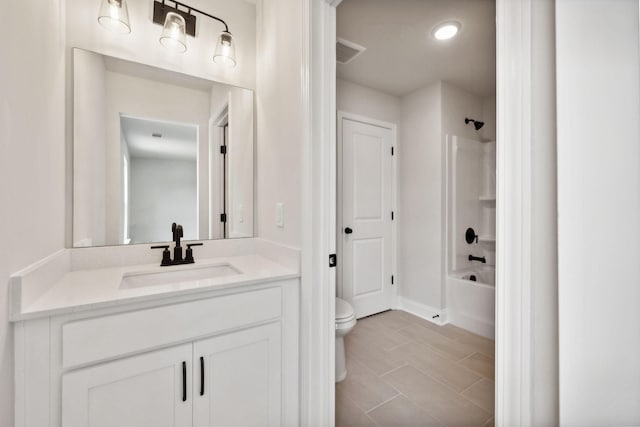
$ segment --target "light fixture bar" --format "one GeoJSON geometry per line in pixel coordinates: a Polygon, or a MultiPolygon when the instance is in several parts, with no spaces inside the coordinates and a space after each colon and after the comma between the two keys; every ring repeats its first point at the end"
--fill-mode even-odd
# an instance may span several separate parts
{"type": "Polygon", "coordinates": [[[225,21],[220,18],[217,17],[197,9],[182,3],[178,2],[179,1],[169,0],[175,3],[177,5],[185,7],[189,9],[189,11],[193,11],[218,21],[222,23],[225,27],[225,32],[229,32],[228,26],[227,25],[225,21]]]}
{"type": "Polygon", "coordinates": [[[174,0],[155,0],[154,3],[154,7],[153,22],[160,25],[164,25],[166,14],[170,12],[178,13],[185,18],[186,26],[186,34],[193,36],[195,36],[196,18],[195,16],[191,14],[192,11],[208,17],[217,21],[223,24],[225,28],[225,32],[229,33],[228,26],[225,21],[217,17],[185,4],[174,0]],[[165,1],[169,1],[175,4],[175,7],[170,6],[165,3],[165,1]],[[186,11],[180,10],[179,7],[180,6],[188,10],[186,11]]]}

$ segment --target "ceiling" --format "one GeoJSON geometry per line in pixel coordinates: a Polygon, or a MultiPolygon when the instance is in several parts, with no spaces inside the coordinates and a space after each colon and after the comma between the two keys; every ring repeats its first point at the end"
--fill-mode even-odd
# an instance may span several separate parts
{"type": "Polygon", "coordinates": [[[337,10],[337,36],[366,47],[366,51],[349,63],[337,65],[337,77],[342,79],[397,96],[403,96],[435,81],[442,80],[480,96],[487,96],[495,93],[495,37],[495,0],[343,0],[337,10]],[[460,32],[452,40],[438,41],[432,35],[432,30],[439,22],[455,20],[463,24],[460,32]]]}
{"type": "Polygon", "coordinates": [[[121,116],[121,130],[128,147],[130,157],[135,158],[167,159],[196,161],[197,155],[197,145],[198,129],[197,125],[184,124],[137,118],[126,116],[121,116]],[[159,138],[151,135],[155,133],[160,134],[159,138]]]}

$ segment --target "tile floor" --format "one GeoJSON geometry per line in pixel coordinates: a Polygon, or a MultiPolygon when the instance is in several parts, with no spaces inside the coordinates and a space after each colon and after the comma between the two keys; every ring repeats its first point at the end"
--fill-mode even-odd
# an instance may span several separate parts
{"type": "Polygon", "coordinates": [[[345,341],[348,372],[347,378],[336,386],[336,427],[359,426],[385,427],[408,426],[482,427],[493,426],[494,400],[494,342],[451,325],[439,326],[404,312],[396,310],[361,319],[345,341]]]}

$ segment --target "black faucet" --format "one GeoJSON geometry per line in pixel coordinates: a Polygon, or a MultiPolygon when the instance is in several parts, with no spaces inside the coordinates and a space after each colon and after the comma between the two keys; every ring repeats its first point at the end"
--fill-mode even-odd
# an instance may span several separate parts
{"type": "Polygon", "coordinates": [[[486,263],[486,259],[483,255],[483,257],[478,257],[471,255],[469,255],[468,258],[469,261],[479,261],[482,263],[486,263]]]}
{"type": "Polygon", "coordinates": [[[183,260],[182,253],[182,248],[180,245],[180,240],[183,236],[183,229],[182,225],[176,224],[175,221],[172,225],[173,240],[175,244],[174,251],[174,255],[173,264],[181,264],[183,260]]]}
{"type": "Polygon", "coordinates": [[[183,236],[183,228],[180,224],[173,223],[172,226],[173,240],[175,244],[174,251],[174,259],[172,260],[168,245],[151,246],[151,249],[163,249],[163,256],[161,266],[165,266],[185,264],[195,263],[193,256],[192,246],[202,246],[204,243],[193,243],[187,244],[186,256],[183,259],[182,252],[182,248],[180,244],[180,240],[183,236]]]}

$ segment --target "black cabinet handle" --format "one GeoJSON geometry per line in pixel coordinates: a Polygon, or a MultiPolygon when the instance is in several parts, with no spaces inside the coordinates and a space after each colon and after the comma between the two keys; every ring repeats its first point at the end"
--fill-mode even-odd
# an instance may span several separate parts
{"type": "Polygon", "coordinates": [[[183,395],[182,400],[184,403],[187,399],[187,374],[186,361],[182,361],[183,381],[183,395]]]}
{"type": "Polygon", "coordinates": [[[346,227],[344,231],[347,234],[352,234],[353,231],[350,227],[346,227]]]}
{"type": "Polygon", "coordinates": [[[200,360],[201,386],[200,392],[200,396],[203,396],[205,391],[205,374],[204,359],[201,355],[200,360]]]}

